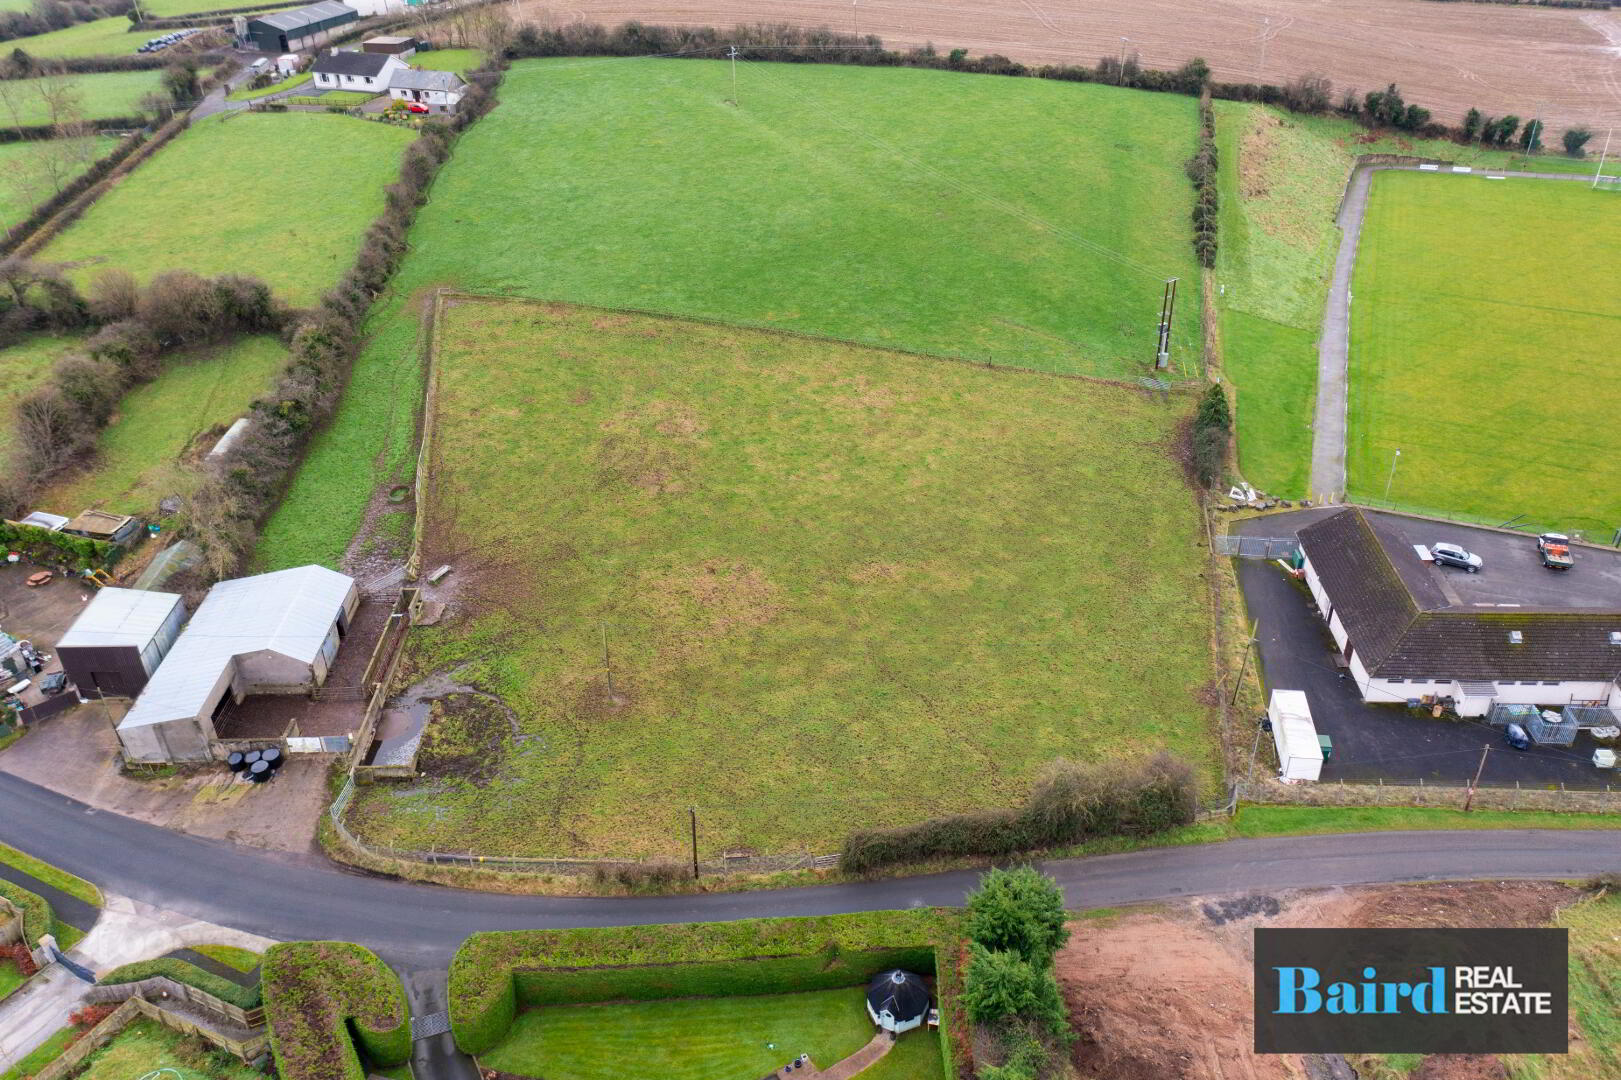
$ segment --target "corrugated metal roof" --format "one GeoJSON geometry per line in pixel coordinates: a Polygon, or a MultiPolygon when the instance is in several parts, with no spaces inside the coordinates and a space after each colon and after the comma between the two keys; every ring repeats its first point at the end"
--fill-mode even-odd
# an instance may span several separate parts
{"type": "Polygon", "coordinates": [[[69,647],[146,646],[183,601],[178,594],[119,588],[104,588],[91,599],[74,623],[58,642],[58,648],[69,647]]]}
{"type": "Polygon", "coordinates": [[[304,26],[339,17],[347,13],[358,17],[358,11],[334,0],[321,0],[321,2],[289,11],[276,12],[253,17],[250,21],[260,23],[281,31],[290,31],[304,26]]]}
{"type": "Polygon", "coordinates": [[[465,87],[464,81],[452,71],[406,69],[394,72],[390,81],[390,90],[394,88],[454,92],[465,87]]]}
{"type": "Polygon", "coordinates": [[[219,583],[210,591],[119,727],[137,727],[197,716],[207,704],[209,696],[236,656],[263,651],[275,652],[306,664],[315,660],[355,581],[350,577],[321,566],[311,565],[219,583]]]}

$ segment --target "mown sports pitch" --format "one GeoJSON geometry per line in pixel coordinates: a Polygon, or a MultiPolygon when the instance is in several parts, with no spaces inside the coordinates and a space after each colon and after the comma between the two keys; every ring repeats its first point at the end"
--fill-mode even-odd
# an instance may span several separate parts
{"type": "Polygon", "coordinates": [[[413,635],[409,664],[415,678],[442,671],[492,698],[462,692],[441,700],[421,760],[425,781],[363,788],[353,822],[369,838],[405,847],[547,854],[679,855],[687,842],[687,806],[699,805],[702,851],[832,849],[851,827],[1019,802],[1039,768],[1056,757],[1127,758],[1168,746],[1214,779],[1219,755],[1200,695],[1211,675],[1197,513],[1171,448],[1186,402],[1151,399],[1135,388],[976,366],[762,332],[526,302],[451,301],[437,332],[439,359],[425,566],[454,565],[453,618],[413,635]]]}
{"type": "Polygon", "coordinates": [[[1392,501],[1410,508],[1469,514],[1573,530],[1607,541],[1621,522],[1613,494],[1621,483],[1621,441],[1613,421],[1621,401],[1621,297],[1615,287],[1614,267],[1621,264],[1621,192],[1592,190],[1586,182],[1481,178],[1386,171],[1376,176],[1362,233],[1353,285],[1348,481],[1352,497],[1383,498],[1388,483],[1392,501]]]}
{"type": "Polygon", "coordinates": [[[46,261],[72,263],[74,280],[84,286],[100,266],[122,267],[144,280],[164,270],[187,269],[200,274],[241,273],[262,277],[282,299],[296,306],[310,306],[350,266],[363,231],[383,208],[384,188],[398,176],[399,158],[413,134],[401,128],[340,115],[300,113],[249,113],[204,119],[161,149],[104,196],[39,255],[46,261]]]}
{"type": "Polygon", "coordinates": [[[1151,359],[1163,277],[1180,276],[1185,286],[1176,331],[1176,364],[1184,376],[1199,363],[1197,268],[1191,253],[1192,188],[1182,168],[1196,145],[1196,105],[1190,98],[1097,86],[930,71],[810,65],[741,64],[734,107],[727,65],[708,61],[590,59],[516,62],[500,87],[501,104],[461,138],[410,234],[412,250],[392,285],[398,298],[370,321],[374,342],[358,364],[340,418],[318,443],[301,478],[266,531],[261,555],[268,566],[335,560],[359,524],[367,493],[378,483],[407,479],[419,386],[410,373],[417,321],[405,298],[434,285],[707,317],[1041,369],[1123,376],[1142,372],[1151,359]],[[1128,255],[1127,266],[1091,245],[1128,255]]]}

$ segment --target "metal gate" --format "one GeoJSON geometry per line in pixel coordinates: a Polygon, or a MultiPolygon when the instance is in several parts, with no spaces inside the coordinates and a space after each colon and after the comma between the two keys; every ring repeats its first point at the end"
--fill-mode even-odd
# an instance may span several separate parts
{"type": "Polygon", "coordinates": [[[1292,559],[1298,554],[1300,547],[1298,539],[1293,537],[1278,538],[1255,537],[1226,534],[1213,537],[1214,550],[1217,555],[1259,559],[1292,559]]]}

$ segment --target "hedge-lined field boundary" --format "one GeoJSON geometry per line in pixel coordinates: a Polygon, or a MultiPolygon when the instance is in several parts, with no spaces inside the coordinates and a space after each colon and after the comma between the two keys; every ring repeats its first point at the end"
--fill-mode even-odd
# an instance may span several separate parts
{"type": "Polygon", "coordinates": [[[262,1003],[262,984],[243,986],[175,957],[161,957],[120,966],[100,976],[98,983],[102,985],[116,985],[143,981],[156,976],[163,976],[213,996],[245,1010],[257,1009],[262,1003]]]}
{"type": "Polygon", "coordinates": [[[360,1053],[374,1066],[388,1068],[405,1063],[411,1056],[412,1039],[405,991],[397,975],[368,949],[351,943],[328,941],[277,944],[266,952],[262,968],[264,1007],[277,1074],[284,1080],[364,1080],[367,1072],[360,1053]]]}
{"type": "Polygon", "coordinates": [[[485,1053],[504,1039],[520,1008],[624,1000],[741,996],[811,991],[861,985],[873,975],[895,967],[935,974],[944,1055],[951,1073],[968,1068],[970,1041],[960,1019],[961,970],[966,954],[959,913],[941,908],[800,918],[760,919],[721,923],[476,933],[467,939],[453,958],[449,980],[450,1014],[456,1045],[469,1054],[485,1053]]]}

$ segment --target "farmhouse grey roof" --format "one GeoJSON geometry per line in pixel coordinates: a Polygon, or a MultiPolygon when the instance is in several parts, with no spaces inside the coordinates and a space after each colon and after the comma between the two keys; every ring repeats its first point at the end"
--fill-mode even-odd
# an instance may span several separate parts
{"type": "Polygon", "coordinates": [[[316,74],[330,74],[354,77],[376,77],[389,62],[398,59],[391,54],[342,51],[319,56],[312,68],[316,74]]]}
{"type": "Polygon", "coordinates": [[[391,77],[390,89],[405,89],[448,92],[454,93],[465,87],[465,82],[453,72],[430,70],[405,69],[395,71],[391,77]]]}
{"type": "Polygon", "coordinates": [[[121,646],[145,647],[166,623],[183,599],[177,594],[120,588],[103,588],[92,598],[69,629],[58,641],[58,648],[121,646]]]}
{"type": "Polygon", "coordinates": [[[305,26],[346,15],[358,16],[358,11],[334,0],[323,0],[319,3],[291,10],[255,16],[252,21],[266,25],[280,31],[291,31],[305,26]]]}
{"type": "Polygon", "coordinates": [[[1359,657],[1373,676],[1494,681],[1609,681],[1621,673],[1621,640],[1612,643],[1611,633],[1621,634],[1621,553],[1579,546],[1575,568],[1565,573],[1541,567],[1533,537],[1350,508],[1300,529],[1300,543],[1359,657]],[[1459,544],[1484,558],[1483,571],[1473,575],[1420,560],[1414,546],[1446,541],[1459,544]]]}
{"type": "Polygon", "coordinates": [[[311,565],[218,583],[212,588],[119,727],[138,727],[197,716],[238,656],[267,650],[303,663],[313,663],[347,599],[354,579],[325,567],[311,565]]]}

